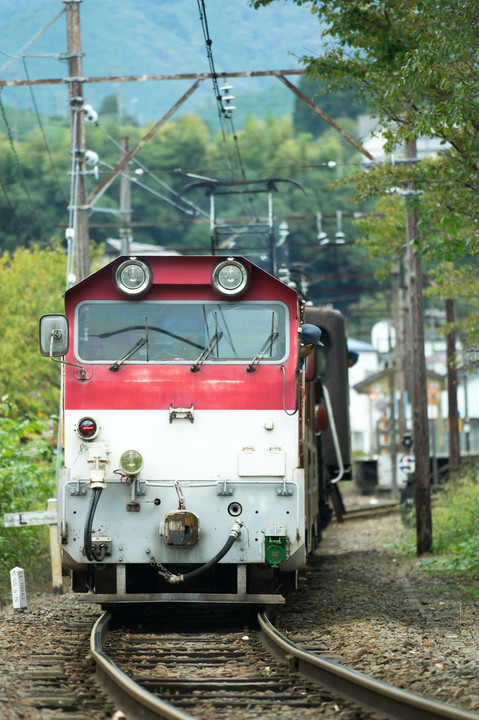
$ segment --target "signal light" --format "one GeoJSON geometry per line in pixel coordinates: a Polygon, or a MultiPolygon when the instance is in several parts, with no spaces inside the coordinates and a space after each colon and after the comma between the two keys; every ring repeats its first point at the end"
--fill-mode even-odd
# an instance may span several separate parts
{"type": "Polygon", "coordinates": [[[326,407],[322,405],[317,405],[316,408],[315,426],[315,430],[316,434],[327,429],[328,425],[328,417],[326,407]]]}
{"type": "Polygon", "coordinates": [[[96,438],[99,431],[99,427],[97,422],[93,418],[89,417],[85,417],[80,420],[77,425],[76,430],[79,436],[84,440],[91,440],[96,438]]]}
{"type": "Polygon", "coordinates": [[[135,450],[128,450],[123,452],[120,458],[120,466],[123,471],[128,475],[135,475],[139,473],[143,466],[143,459],[142,454],[135,450]]]}

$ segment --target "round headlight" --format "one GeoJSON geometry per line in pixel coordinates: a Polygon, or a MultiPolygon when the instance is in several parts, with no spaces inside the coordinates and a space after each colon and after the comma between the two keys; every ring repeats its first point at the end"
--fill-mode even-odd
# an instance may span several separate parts
{"type": "Polygon", "coordinates": [[[92,440],[96,438],[99,432],[99,427],[97,421],[90,417],[85,417],[80,420],[77,424],[75,429],[80,438],[84,440],[92,440]]]}
{"type": "Polygon", "coordinates": [[[153,277],[151,268],[145,263],[134,258],[125,261],[119,265],[115,272],[115,284],[118,290],[125,295],[134,296],[138,296],[142,295],[150,289],[152,283],[153,277]]]}
{"type": "Polygon", "coordinates": [[[140,472],[143,466],[143,458],[141,454],[137,451],[133,450],[128,450],[123,453],[120,458],[120,467],[126,474],[131,475],[135,475],[140,472]]]}
{"type": "Polygon", "coordinates": [[[226,297],[236,297],[244,293],[249,284],[250,276],[247,267],[240,262],[229,257],[228,259],[220,263],[214,268],[212,276],[212,285],[216,292],[226,297]]]}

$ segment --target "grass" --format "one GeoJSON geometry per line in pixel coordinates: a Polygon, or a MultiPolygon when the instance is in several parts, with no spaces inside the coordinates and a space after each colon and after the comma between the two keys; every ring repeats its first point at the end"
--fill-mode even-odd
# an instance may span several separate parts
{"type": "MultiPolygon", "coordinates": [[[[432,552],[418,560],[415,566],[425,572],[439,572],[460,576],[471,580],[479,577],[479,472],[473,468],[468,468],[456,476],[452,476],[434,501],[432,512],[433,542],[432,552]]],[[[408,556],[416,552],[416,538],[415,531],[410,522],[410,515],[406,515],[404,526],[409,528],[401,548],[408,556]]]]}

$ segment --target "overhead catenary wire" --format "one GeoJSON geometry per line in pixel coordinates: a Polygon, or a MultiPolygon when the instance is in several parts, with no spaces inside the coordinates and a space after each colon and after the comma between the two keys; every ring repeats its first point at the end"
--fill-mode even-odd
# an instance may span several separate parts
{"type": "Polygon", "coordinates": [[[213,42],[209,33],[208,22],[206,14],[206,9],[204,0],[197,0],[200,14],[200,19],[202,26],[212,78],[213,86],[219,114],[220,124],[223,131],[223,139],[226,144],[226,138],[223,125],[223,119],[229,123],[235,145],[236,155],[243,179],[246,179],[244,167],[239,148],[238,138],[236,133],[230,108],[225,105],[223,95],[222,97],[218,83],[218,76],[215,67],[212,49],[213,42]]]}
{"type": "MultiPolygon", "coordinates": [[[[131,183],[137,185],[143,189],[149,192],[160,199],[182,211],[190,215],[193,214],[191,210],[183,208],[179,206],[177,201],[171,199],[160,193],[154,189],[143,183],[135,177],[128,173],[124,172],[119,172],[120,175],[128,177],[131,183]]],[[[114,166],[110,164],[103,161],[99,161],[101,165],[103,165],[110,170],[114,170],[114,166]]],[[[206,217],[208,215],[203,211],[201,211],[206,217]]],[[[92,209],[94,209],[94,203],[92,203],[92,209]]],[[[99,197],[97,195],[96,201],[99,197]]]]}
{"type": "Polygon", "coordinates": [[[73,113],[72,130],[71,167],[70,189],[69,216],[68,227],[65,234],[67,245],[66,284],[67,290],[73,283],[75,278],[74,265],[74,251],[76,232],[77,206],[78,202],[78,190],[79,166],[76,142],[77,135],[78,109],[73,113]]]}
{"type": "MultiPolygon", "coordinates": [[[[212,77],[213,87],[217,104],[219,118],[226,158],[230,173],[231,179],[234,179],[234,172],[232,160],[230,156],[224,123],[229,124],[234,144],[236,158],[242,179],[246,180],[246,174],[240,151],[238,137],[235,128],[232,116],[232,109],[225,105],[218,83],[218,75],[216,71],[215,66],[212,49],[213,41],[210,36],[206,11],[205,0],[197,0],[198,8],[203,31],[210,71],[212,77]]],[[[254,207],[253,195],[248,194],[248,198],[250,206],[251,214],[254,218],[256,214],[254,207]]],[[[242,205],[242,199],[240,194],[240,202],[242,205]]]]}
{"type": "MultiPolygon", "coordinates": [[[[56,181],[65,202],[69,202],[63,186],[60,181],[59,177],[53,158],[45,133],[33,90],[33,86],[29,85],[32,102],[37,120],[40,131],[42,135],[45,146],[56,181]]],[[[23,58],[23,62],[26,79],[30,79],[28,70],[25,58],[23,58]]]]}
{"type": "Polygon", "coordinates": [[[24,51],[31,45],[45,32],[66,12],[64,7],[52,20],[39,31],[13,55],[1,51],[3,55],[5,55],[10,58],[6,63],[0,67],[0,74],[15,60],[23,59],[24,51]]]}
{"type": "MultiPolygon", "coordinates": [[[[218,76],[215,67],[212,49],[213,43],[210,34],[206,12],[206,5],[205,0],[197,0],[204,29],[204,35],[210,61],[211,74],[215,88],[216,99],[222,111],[220,109],[220,119],[230,124],[235,144],[237,158],[243,177],[245,177],[244,167],[242,166],[241,155],[239,151],[239,145],[231,113],[225,105],[218,84],[218,76]]],[[[162,183],[161,179],[156,177],[143,165],[143,169],[157,182],[162,183]]],[[[49,25],[36,36],[37,37],[63,14],[64,8],[51,22],[49,25]]],[[[153,190],[150,190],[144,185],[135,179],[134,181],[141,187],[155,194],[153,190]]],[[[208,214],[206,212],[198,208],[195,210],[207,218],[208,214]]],[[[25,64],[24,54],[17,56],[12,56],[12,59],[23,59],[25,64]]],[[[157,197],[164,199],[159,193],[157,197]]],[[[139,167],[142,167],[141,163],[137,163],[139,167]]],[[[24,46],[21,52],[28,46],[24,46]]],[[[330,167],[328,163],[323,165],[330,167]]],[[[189,204],[186,200],[184,204],[189,204]]],[[[30,42],[33,42],[35,38],[30,42]]]]}
{"type": "MultiPolygon", "coordinates": [[[[181,197],[175,190],[157,176],[156,172],[148,169],[148,167],[137,158],[133,157],[131,161],[135,164],[157,183],[171,193],[177,199],[177,203],[156,192],[129,175],[130,179],[135,182],[143,188],[153,193],[158,197],[175,206],[181,211],[188,215],[195,214],[203,215],[209,218],[209,214],[193,203],[185,198],[181,197]],[[178,204],[181,201],[182,207],[178,204]]],[[[114,146],[121,150],[121,144],[116,141],[97,121],[95,125],[114,146]]],[[[102,163],[111,170],[114,168],[106,163],[102,163]]]]}
{"type": "Polygon", "coordinates": [[[31,213],[43,235],[45,232],[45,228],[39,216],[29,190],[26,181],[17,151],[16,150],[12,132],[6,114],[1,95],[2,88],[0,88],[0,110],[6,129],[11,149],[14,156],[17,169],[22,187],[28,200],[31,213]]]}
{"type": "Polygon", "coordinates": [[[226,134],[224,126],[224,120],[226,117],[226,112],[222,102],[222,97],[219,89],[218,78],[215,68],[212,50],[212,46],[213,42],[209,35],[208,22],[206,14],[206,9],[204,0],[197,0],[201,23],[207,52],[207,56],[212,77],[213,87],[218,111],[218,115],[221,129],[227,162],[231,174],[233,177],[233,168],[228,148],[226,142],[226,134]]]}

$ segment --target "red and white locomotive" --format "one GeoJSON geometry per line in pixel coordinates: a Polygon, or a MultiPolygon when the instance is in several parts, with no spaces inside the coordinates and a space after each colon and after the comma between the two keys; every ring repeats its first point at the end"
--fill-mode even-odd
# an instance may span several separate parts
{"type": "Polygon", "coordinates": [[[282,589],[293,580],[318,541],[325,514],[329,478],[348,463],[347,451],[339,464],[336,430],[331,461],[324,460],[324,439],[317,426],[317,406],[324,402],[323,388],[328,366],[342,379],[333,378],[341,397],[341,437],[349,437],[347,418],[347,382],[345,330],[334,311],[307,309],[308,316],[295,291],[247,260],[239,257],[155,255],[119,258],[65,292],[65,315],[44,315],[40,322],[41,353],[62,363],[62,435],[65,458],[58,485],[59,533],[64,568],[71,572],[73,590],[101,604],[128,602],[207,602],[268,603],[283,602],[282,589]],[[324,330],[325,343],[308,362],[307,371],[299,369],[299,330],[303,320],[325,326],[332,320],[332,331],[324,330]]]}

